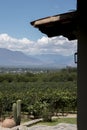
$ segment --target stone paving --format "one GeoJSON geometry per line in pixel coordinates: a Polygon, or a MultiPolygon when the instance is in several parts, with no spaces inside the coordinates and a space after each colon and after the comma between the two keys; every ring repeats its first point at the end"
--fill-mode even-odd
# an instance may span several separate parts
{"type": "Polygon", "coordinates": [[[63,123],[59,124],[55,126],[47,126],[41,125],[33,126],[27,129],[30,130],[77,130],[77,126],[73,124],[74,125],[70,124],[63,123]]]}
{"type": "Polygon", "coordinates": [[[21,125],[20,127],[16,127],[11,129],[9,128],[4,128],[0,127],[0,130],[77,130],[77,126],[75,124],[71,124],[61,123],[55,126],[49,126],[41,125],[37,125],[29,127],[23,126],[21,125]]]}

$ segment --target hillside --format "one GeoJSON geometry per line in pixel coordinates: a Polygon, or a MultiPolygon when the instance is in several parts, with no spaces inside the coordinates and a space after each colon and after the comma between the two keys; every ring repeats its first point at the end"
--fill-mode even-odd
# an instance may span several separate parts
{"type": "Polygon", "coordinates": [[[7,49],[1,48],[0,49],[0,66],[10,66],[8,67],[12,66],[19,67],[17,66],[28,67],[37,67],[35,66],[40,67],[57,67],[59,68],[67,66],[75,66],[73,55],[68,56],[64,56],[56,54],[45,54],[31,55],[27,55],[19,51],[12,51],[7,49]]]}

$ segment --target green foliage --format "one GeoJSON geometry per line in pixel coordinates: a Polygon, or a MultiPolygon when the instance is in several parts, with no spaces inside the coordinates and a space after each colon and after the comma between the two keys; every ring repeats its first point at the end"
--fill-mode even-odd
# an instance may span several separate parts
{"type": "Polygon", "coordinates": [[[43,106],[42,115],[43,121],[52,121],[53,112],[52,109],[53,111],[52,106],[49,106],[51,105],[45,102],[43,103],[44,105],[43,106]]]}
{"type": "Polygon", "coordinates": [[[53,113],[51,114],[55,113],[62,112],[62,113],[66,111],[68,112],[71,111],[76,111],[77,107],[77,72],[76,68],[67,68],[65,69],[53,71],[49,71],[41,73],[21,73],[23,74],[17,73],[4,73],[0,74],[0,113],[5,112],[10,112],[11,110],[12,104],[18,100],[18,99],[22,100],[22,111],[24,112],[33,113],[34,116],[38,118],[39,117],[43,116],[43,112],[42,110],[46,111],[46,113],[53,113]],[[48,104],[49,107],[46,107],[44,103],[48,104]]]}

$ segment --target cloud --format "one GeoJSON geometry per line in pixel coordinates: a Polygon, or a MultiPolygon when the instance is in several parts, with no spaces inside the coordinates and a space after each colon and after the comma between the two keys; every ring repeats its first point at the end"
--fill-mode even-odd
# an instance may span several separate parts
{"type": "Polygon", "coordinates": [[[66,38],[62,36],[49,38],[45,36],[41,38],[36,41],[32,41],[27,38],[23,38],[19,39],[15,38],[12,37],[7,34],[0,34],[0,48],[5,48],[15,51],[20,51],[28,55],[30,54],[31,55],[33,54],[46,53],[66,55],[70,55],[75,53],[77,49],[77,42],[76,40],[70,41],[66,38]]]}

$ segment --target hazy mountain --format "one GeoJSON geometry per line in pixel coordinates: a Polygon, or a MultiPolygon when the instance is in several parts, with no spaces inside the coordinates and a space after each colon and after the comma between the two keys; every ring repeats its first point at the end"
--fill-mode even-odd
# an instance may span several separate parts
{"type": "Polygon", "coordinates": [[[13,66],[22,66],[24,67],[29,66],[27,67],[31,66],[34,67],[32,66],[52,67],[62,67],[67,66],[71,65],[69,66],[73,66],[75,65],[74,63],[74,59],[72,55],[70,56],[65,56],[54,54],[45,54],[31,55],[27,55],[21,52],[17,51],[12,51],[7,49],[1,48],[0,49],[0,66],[10,66],[8,67],[13,66]]]}
{"type": "Polygon", "coordinates": [[[0,48],[0,66],[22,66],[35,65],[33,64],[38,65],[39,62],[40,64],[40,60],[37,59],[33,57],[25,55],[24,53],[17,51],[13,51],[6,49],[0,48]]]}
{"type": "Polygon", "coordinates": [[[76,66],[76,64],[74,62],[74,55],[66,56],[64,56],[56,54],[42,54],[40,55],[36,55],[35,57],[43,61],[43,65],[44,64],[50,67],[52,66],[56,67],[59,66],[57,67],[71,66],[76,66]]]}

